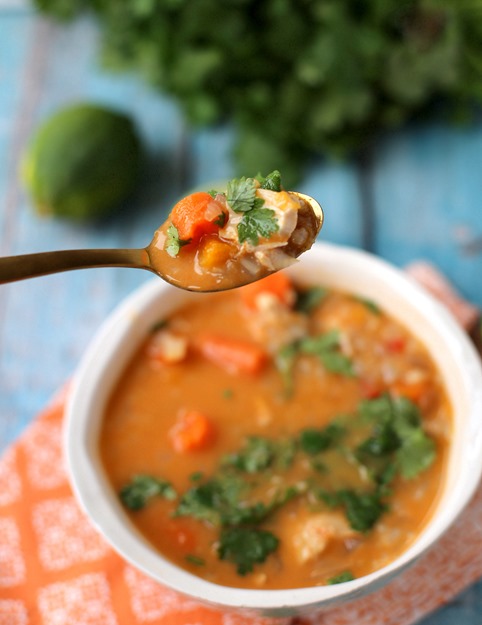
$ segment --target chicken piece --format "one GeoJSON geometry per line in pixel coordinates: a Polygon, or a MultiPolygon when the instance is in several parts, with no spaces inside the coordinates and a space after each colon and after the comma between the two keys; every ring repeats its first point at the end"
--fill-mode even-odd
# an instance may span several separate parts
{"type": "Polygon", "coordinates": [[[357,536],[357,532],[350,527],[346,519],[341,513],[333,512],[323,512],[309,517],[303,521],[299,528],[295,529],[293,533],[293,543],[298,561],[302,564],[315,559],[321,555],[332,541],[343,541],[347,539],[351,539],[357,536]]]}

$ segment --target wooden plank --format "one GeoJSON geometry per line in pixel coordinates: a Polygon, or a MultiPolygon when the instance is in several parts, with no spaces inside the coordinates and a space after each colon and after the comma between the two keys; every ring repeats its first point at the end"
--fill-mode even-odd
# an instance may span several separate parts
{"type": "MultiPolygon", "coordinates": [[[[51,112],[69,101],[85,99],[108,103],[129,113],[137,122],[148,150],[144,179],[138,196],[115,217],[100,224],[82,226],[60,221],[38,218],[16,178],[10,177],[4,184],[11,185],[9,205],[0,211],[10,224],[2,249],[3,254],[67,248],[144,246],[149,242],[155,229],[165,217],[165,213],[186,186],[185,151],[188,147],[185,127],[175,105],[143,85],[138,80],[104,73],[97,67],[95,27],[86,19],[64,28],[39,20],[28,26],[32,31],[29,61],[23,56],[8,79],[21,96],[19,101],[7,111],[4,122],[13,127],[23,124],[17,135],[17,146],[11,158],[17,160],[24,150],[31,131],[51,112]]],[[[88,342],[105,317],[124,296],[147,279],[153,279],[149,273],[136,270],[98,269],[56,275],[4,286],[0,295],[0,305],[5,312],[0,317],[0,444],[2,448],[19,433],[56,390],[73,372],[88,342]]],[[[16,40],[8,42],[11,48],[17,45],[16,40]]]]}
{"type": "Polygon", "coordinates": [[[433,124],[395,135],[382,142],[377,151],[374,174],[374,194],[376,205],[376,248],[378,253],[399,266],[421,258],[435,263],[467,297],[480,306],[482,302],[481,278],[482,272],[482,209],[480,205],[482,194],[482,120],[469,127],[457,128],[433,124]]]}

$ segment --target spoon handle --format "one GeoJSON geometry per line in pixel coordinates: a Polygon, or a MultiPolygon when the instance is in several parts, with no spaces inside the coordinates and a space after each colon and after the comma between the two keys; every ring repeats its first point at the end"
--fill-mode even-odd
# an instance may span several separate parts
{"type": "Polygon", "coordinates": [[[78,269],[110,266],[138,268],[151,270],[147,249],[87,249],[85,250],[66,250],[36,253],[4,257],[0,258],[0,284],[60,272],[78,269]]]}

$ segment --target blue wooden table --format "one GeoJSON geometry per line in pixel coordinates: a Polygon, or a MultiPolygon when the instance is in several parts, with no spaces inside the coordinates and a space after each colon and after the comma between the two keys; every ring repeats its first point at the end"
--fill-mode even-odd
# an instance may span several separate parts
{"type": "MultiPolygon", "coordinates": [[[[150,90],[134,76],[106,74],[97,64],[98,37],[95,25],[87,19],[62,27],[39,18],[20,0],[0,0],[0,255],[68,248],[107,247],[138,247],[146,245],[173,202],[191,187],[228,178],[234,171],[229,157],[233,134],[229,126],[196,132],[186,126],[174,101],[150,90]],[[81,99],[113,105],[133,117],[150,152],[141,190],[131,207],[99,226],[79,225],[37,217],[18,177],[19,163],[30,136],[40,122],[58,107],[81,99]]],[[[482,307],[482,121],[462,130],[434,124],[407,129],[381,139],[370,161],[364,165],[314,163],[307,171],[300,190],[317,197],[325,208],[326,223],[321,236],[331,242],[369,249],[400,266],[421,257],[437,264],[466,297],[482,307]]],[[[0,451],[19,435],[56,390],[72,375],[86,346],[108,313],[129,293],[150,277],[147,273],[125,269],[96,269],[62,274],[6,285],[0,289],[0,451]]],[[[423,625],[479,625],[482,621],[482,582],[465,592],[461,597],[423,621],[423,625]]]]}

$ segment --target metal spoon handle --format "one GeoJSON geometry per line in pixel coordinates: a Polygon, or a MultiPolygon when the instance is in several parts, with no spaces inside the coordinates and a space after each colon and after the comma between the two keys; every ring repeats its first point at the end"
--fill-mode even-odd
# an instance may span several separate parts
{"type": "Polygon", "coordinates": [[[110,266],[139,268],[152,270],[147,249],[87,249],[85,250],[66,250],[19,255],[0,258],[0,284],[60,272],[78,269],[110,266]]]}

